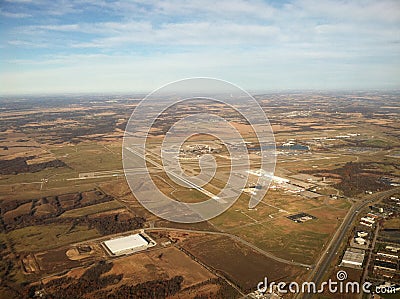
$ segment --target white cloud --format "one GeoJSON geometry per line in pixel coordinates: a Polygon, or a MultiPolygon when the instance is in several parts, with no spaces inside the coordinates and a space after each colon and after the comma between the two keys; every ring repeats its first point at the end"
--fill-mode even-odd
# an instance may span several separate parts
{"type": "MultiPolygon", "coordinates": [[[[2,61],[5,66],[1,72],[7,83],[5,88],[35,91],[51,89],[62,91],[71,89],[91,91],[97,89],[129,89],[134,82],[145,89],[155,88],[160,84],[187,76],[215,76],[240,82],[253,87],[267,88],[271,85],[281,88],[290,87],[346,86],[350,84],[369,86],[399,86],[400,20],[400,2],[391,0],[373,1],[294,0],[290,3],[270,5],[262,1],[226,0],[219,1],[157,0],[108,1],[84,0],[58,1],[38,0],[35,4],[44,8],[35,17],[6,31],[3,44],[12,55],[2,61]],[[16,48],[21,52],[26,56],[13,55],[16,48]],[[34,46],[38,54],[28,55],[34,46]],[[96,17],[105,13],[109,18],[96,17]],[[90,14],[91,19],[83,17],[85,13],[90,14]],[[72,18],[65,15],[79,13],[72,18]]],[[[30,13],[22,8],[20,14],[30,13]]]]}
{"type": "Polygon", "coordinates": [[[6,2],[15,3],[30,3],[34,1],[32,0],[5,0],[6,2]]]}
{"type": "Polygon", "coordinates": [[[5,16],[3,17],[14,18],[23,18],[30,17],[31,15],[27,13],[17,13],[6,11],[0,8],[0,15],[5,16]]]}
{"type": "Polygon", "coordinates": [[[396,0],[383,0],[379,1],[371,0],[355,0],[351,1],[335,0],[322,0],[318,1],[312,0],[298,0],[294,2],[294,8],[302,11],[305,15],[314,16],[321,18],[325,18],[338,21],[363,22],[369,23],[372,22],[382,22],[386,23],[391,22],[400,22],[400,2],[396,0]]]}

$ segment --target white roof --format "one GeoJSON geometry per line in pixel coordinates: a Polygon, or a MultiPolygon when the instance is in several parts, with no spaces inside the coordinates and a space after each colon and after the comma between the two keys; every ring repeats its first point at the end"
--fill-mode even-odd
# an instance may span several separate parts
{"type": "Polygon", "coordinates": [[[342,263],[344,263],[351,264],[361,266],[362,264],[362,262],[349,260],[344,260],[343,258],[342,263]]]}
{"type": "Polygon", "coordinates": [[[128,250],[132,249],[146,245],[148,245],[148,242],[139,234],[133,234],[135,235],[131,235],[114,239],[109,240],[104,242],[104,243],[113,254],[126,250],[128,250]]]}

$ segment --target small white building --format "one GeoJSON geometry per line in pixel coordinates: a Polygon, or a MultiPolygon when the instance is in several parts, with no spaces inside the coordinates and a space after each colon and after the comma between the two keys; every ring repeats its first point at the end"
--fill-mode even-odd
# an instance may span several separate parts
{"type": "Polygon", "coordinates": [[[357,236],[363,238],[367,237],[368,236],[368,232],[360,231],[361,232],[357,232],[357,236]]]}
{"type": "Polygon", "coordinates": [[[355,242],[360,245],[362,245],[366,244],[366,240],[364,238],[358,237],[356,239],[355,237],[355,242]]]}
{"type": "Polygon", "coordinates": [[[372,224],[376,223],[374,222],[376,221],[372,218],[368,217],[362,217],[361,220],[362,221],[372,224]]]}

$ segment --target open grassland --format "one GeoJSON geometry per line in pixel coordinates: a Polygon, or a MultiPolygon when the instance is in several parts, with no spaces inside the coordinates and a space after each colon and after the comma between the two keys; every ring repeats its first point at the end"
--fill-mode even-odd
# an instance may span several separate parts
{"type": "MultiPolygon", "coordinates": [[[[227,230],[234,232],[241,228],[244,225],[249,225],[263,223],[268,223],[277,218],[300,212],[312,212],[319,209],[331,209],[334,211],[333,215],[343,216],[351,205],[346,200],[330,200],[326,198],[316,199],[309,199],[298,195],[283,193],[285,192],[279,191],[269,190],[267,194],[261,202],[253,209],[248,209],[249,196],[245,194],[242,194],[232,207],[222,214],[210,220],[210,222],[218,228],[224,231],[227,230]]],[[[334,225],[336,222],[336,218],[330,219],[333,223],[334,225]]]]}
{"type": "Polygon", "coordinates": [[[75,192],[82,192],[95,189],[97,185],[94,182],[86,180],[88,181],[80,181],[79,180],[80,184],[70,183],[66,183],[60,184],[60,186],[56,188],[44,188],[40,191],[40,184],[23,184],[7,186],[5,185],[0,185],[0,198],[5,200],[10,199],[15,199],[22,200],[26,199],[39,198],[49,196],[56,196],[61,194],[65,194],[75,192]]]}
{"type": "Polygon", "coordinates": [[[236,234],[246,240],[260,248],[270,252],[280,257],[298,262],[307,263],[311,263],[315,262],[315,259],[321,249],[329,234],[313,232],[314,231],[298,231],[294,230],[290,232],[286,231],[286,228],[272,223],[256,225],[245,227],[237,231],[236,234]]]}
{"type": "Polygon", "coordinates": [[[37,172],[29,173],[21,173],[14,175],[1,175],[0,185],[4,185],[21,184],[31,183],[35,182],[40,185],[42,179],[47,179],[51,178],[54,179],[58,176],[63,177],[72,177],[77,176],[77,172],[75,172],[71,169],[64,167],[58,168],[47,168],[37,172]]]}
{"type": "Polygon", "coordinates": [[[314,263],[323,247],[338,226],[346,211],[327,207],[324,207],[308,212],[312,215],[317,217],[318,219],[308,221],[304,223],[296,223],[284,217],[273,219],[265,223],[256,223],[235,229],[234,233],[253,244],[280,257],[287,259],[305,263],[314,263]]]}
{"type": "Polygon", "coordinates": [[[61,218],[68,218],[79,217],[98,213],[112,210],[119,209],[124,207],[122,204],[115,200],[107,202],[106,202],[75,209],[64,212],[60,217],[61,218]]]}
{"type": "Polygon", "coordinates": [[[220,215],[210,220],[211,223],[221,231],[225,231],[245,225],[249,223],[252,223],[253,221],[240,212],[236,211],[232,208],[231,208],[226,211],[220,215]]]}
{"type": "Polygon", "coordinates": [[[58,158],[64,162],[75,171],[81,172],[122,169],[121,153],[116,150],[116,146],[112,147],[104,145],[100,143],[86,142],[81,144],[59,148],[52,148],[51,151],[58,158]]]}
{"type": "Polygon", "coordinates": [[[32,252],[55,248],[60,246],[98,237],[101,235],[94,229],[88,229],[87,226],[77,225],[77,226],[54,224],[50,225],[46,225],[30,226],[12,231],[7,234],[16,251],[19,252],[32,252]]]}

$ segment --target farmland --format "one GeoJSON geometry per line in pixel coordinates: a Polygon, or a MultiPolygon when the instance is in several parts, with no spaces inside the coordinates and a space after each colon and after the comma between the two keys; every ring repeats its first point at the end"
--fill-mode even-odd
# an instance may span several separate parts
{"type": "MultiPolygon", "coordinates": [[[[210,220],[194,224],[180,224],[161,219],[144,208],[137,200],[127,183],[122,165],[122,138],[126,123],[138,101],[126,96],[110,102],[106,95],[84,100],[71,97],[68,102],[36,97],[28,103],[16,101],[12,109],[6,108],[0,112],[3,121],[0,136],[0,198],[1,220],[0,245],[2,260],[1,269],[1,295],[8,294],[9,298],[25,296],[30,287],[37,289],[40,281],[45,281],[45,291],[56,293],[61,289],[82,289],[88,276],[94,275],[93,287],[104,277],[104,286],[97,291],[118,294],[123,291],[142,292],[161,285],[168,286],[177,298],[194,298],[197,294],[219,298],[236,298],[255,290],[257,283],[265,277],[279,281],[304,281],[352,206],[364,200],[366,191],[374,193],[392,189],[399,180],[398,154],[400,145],[397,112],[380,104],[383,99],[397,108],[396,95],[363,95],[369,99],[365,105],[359,105],[354,94],[305,94],[260,94],[257,99],[269,118],[274,131],[277,149],[275,177],[266,195],[256,207],[249,208],[250,193],[244,189],[256,190],[256,179],[250,175],[237,201],[224,213],[210,220]],[[100,244],[105,240],[145,229],[158,242],[154,248],[117,258],[109,256],[100,244]],[[306,216],[306,221],[291,221],[293,215],[306,216]],[[97,277],[93,272],[97,266],[102,275],[97,277]]],[[[251,170],[259,167],[260,159],[253,131],[238,115],[221,104],[203,101],[197,106],[191,102],[166,110],[149,135],[146,154],[148,171],[155,185],[166,195],[177,201],[192,203],[207,200],[206,192],[176,184],[158,164],[162,163],[160,146],[166,131],[171,124],[193,112],[213,111],[228,119],[248,143],[251,170]]],[[[230,173],[231,162],[228,152],[218,139],[199,134],[186,140],[180,154],[182,168],[188,177],[199,174],[199,158],[205,152],[213,156],[218,165],[214,177],[202,187],[215,195],[225,187],[230,173]]],[[[86,297],[91,298],[106,294],[87,288],[86,297]]],[[[386,222],[387,228],[395,228],[398,223],[396,219],[386,222]]],[[[131,169],[130,175],[139,175],[142,169],[131,169]]]]}

